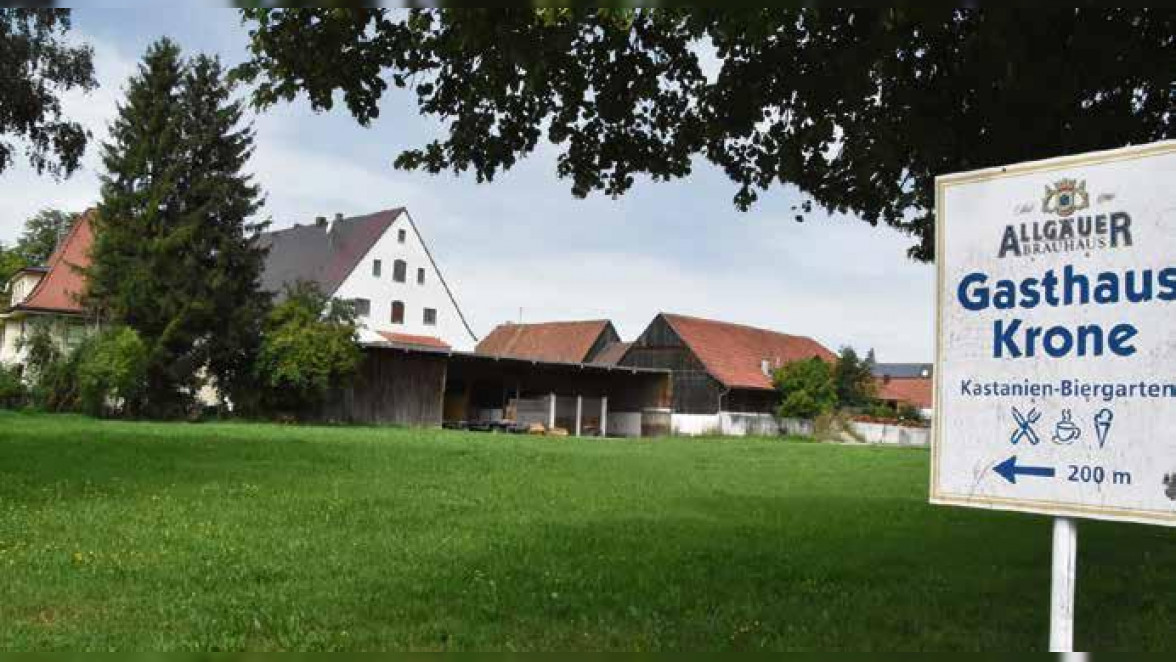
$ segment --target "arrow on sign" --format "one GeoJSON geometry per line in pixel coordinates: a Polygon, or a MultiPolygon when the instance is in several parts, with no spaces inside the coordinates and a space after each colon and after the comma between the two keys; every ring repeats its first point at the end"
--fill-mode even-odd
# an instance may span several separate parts
{"type": "Polygon", "coordinates": [[[1016,456],[1013,456],[1008,459],[994,466],[993,470],[1010,483],[1016,484],[1018,475],[1045,477],[1054,477],[1056,473],[1054,468],[1048,467],[1016,466],[1016,456]]]}

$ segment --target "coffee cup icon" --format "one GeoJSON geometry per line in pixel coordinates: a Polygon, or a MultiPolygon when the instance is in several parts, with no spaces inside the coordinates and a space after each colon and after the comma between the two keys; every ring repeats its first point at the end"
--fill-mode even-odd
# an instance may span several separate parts
{"type": "Polygon", "coordinates": [[[1064,445],[1069,445],[1081,437],[1081,430],[1079,426],[1072,422],[1072,411],[1068,409],[1062,411],[1062,418],[1056,425],[1052,441],[1057,444],[1064,445]]]}

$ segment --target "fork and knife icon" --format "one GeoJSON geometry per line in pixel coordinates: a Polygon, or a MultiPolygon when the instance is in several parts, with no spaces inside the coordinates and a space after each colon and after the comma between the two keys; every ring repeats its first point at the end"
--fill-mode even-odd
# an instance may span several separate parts
{"type": "Polygon", "coordinates": [[[1017,423],[1018,428],[1013,434],[1011,438],[1011,443],[1015,445],[1019,443],[1022,439],[1027,439],[1032,445],[1036,445],[1040,443],[1040,439],[1036,432],[1032,429],[1032,424],[1036,423],[1041,417],[1041,413],[1034,408],[1030,409],[1027,416],[1023,414],[1016,407],[1012,407],[1012,414],[1017,423]]]}

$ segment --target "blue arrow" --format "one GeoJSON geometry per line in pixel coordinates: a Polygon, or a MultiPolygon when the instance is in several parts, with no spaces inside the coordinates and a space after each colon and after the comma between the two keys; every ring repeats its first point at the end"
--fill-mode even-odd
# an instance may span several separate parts
{"type": "Polygon", "coordinates": [[[1045,477],[1054,477],[1056,473],[1054,468],[1050,467],[1042,467],[1020,466],[1016,465],[1016,456],[1013,456],[1008,459],[994,466],[993,470],[1008,481],[1009,483],[1016,484],[1017,475],[1045,477]]]}

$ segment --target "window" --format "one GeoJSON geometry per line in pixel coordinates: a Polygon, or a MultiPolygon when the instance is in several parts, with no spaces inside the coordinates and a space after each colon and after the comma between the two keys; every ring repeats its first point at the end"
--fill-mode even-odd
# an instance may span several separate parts
{"type": "Polygon", "coordinates": [[[382,272],[382,260],[377,259],[372,262],[372,275],[377,278],[381,276],[382,272]]]}
{"type": "Polygon", "coordinates": [[[402,283],[406,281],[406,274],[407,266],[405,261],[397,259],[394,263],[393,277],[394,281],[402,283]]]}
{"type": "Polygon", "coordinates": [[[391,309],[391,324],[403,324],[405,317],[405,307],[403,302],[399,301],[393,301],[391,309]]]}
{"type": "Polygon", "coordinates": [[[366,317],[370,315],[371,302],[368,299],[359,298],[351,300],[356,314],[356,315],[362,317],[366,317]]]}
{"type": "Polygon", "coordinates": [[[401,228],[398,232],[398,242],[402,244],[406,243],[406,230],[401,228]]]}
{"type": "Polygon", "coordinates": [[[425,280],[425,268],[418,268],[417,273],[417,284],[424,284],[425,280]]]}
{"type": "Polygon", "coordinates": [[[432,326],[436,325],[437,317],[437,310],[430,308],[425,308],[423,311],[423,324],[432,326]]]}

